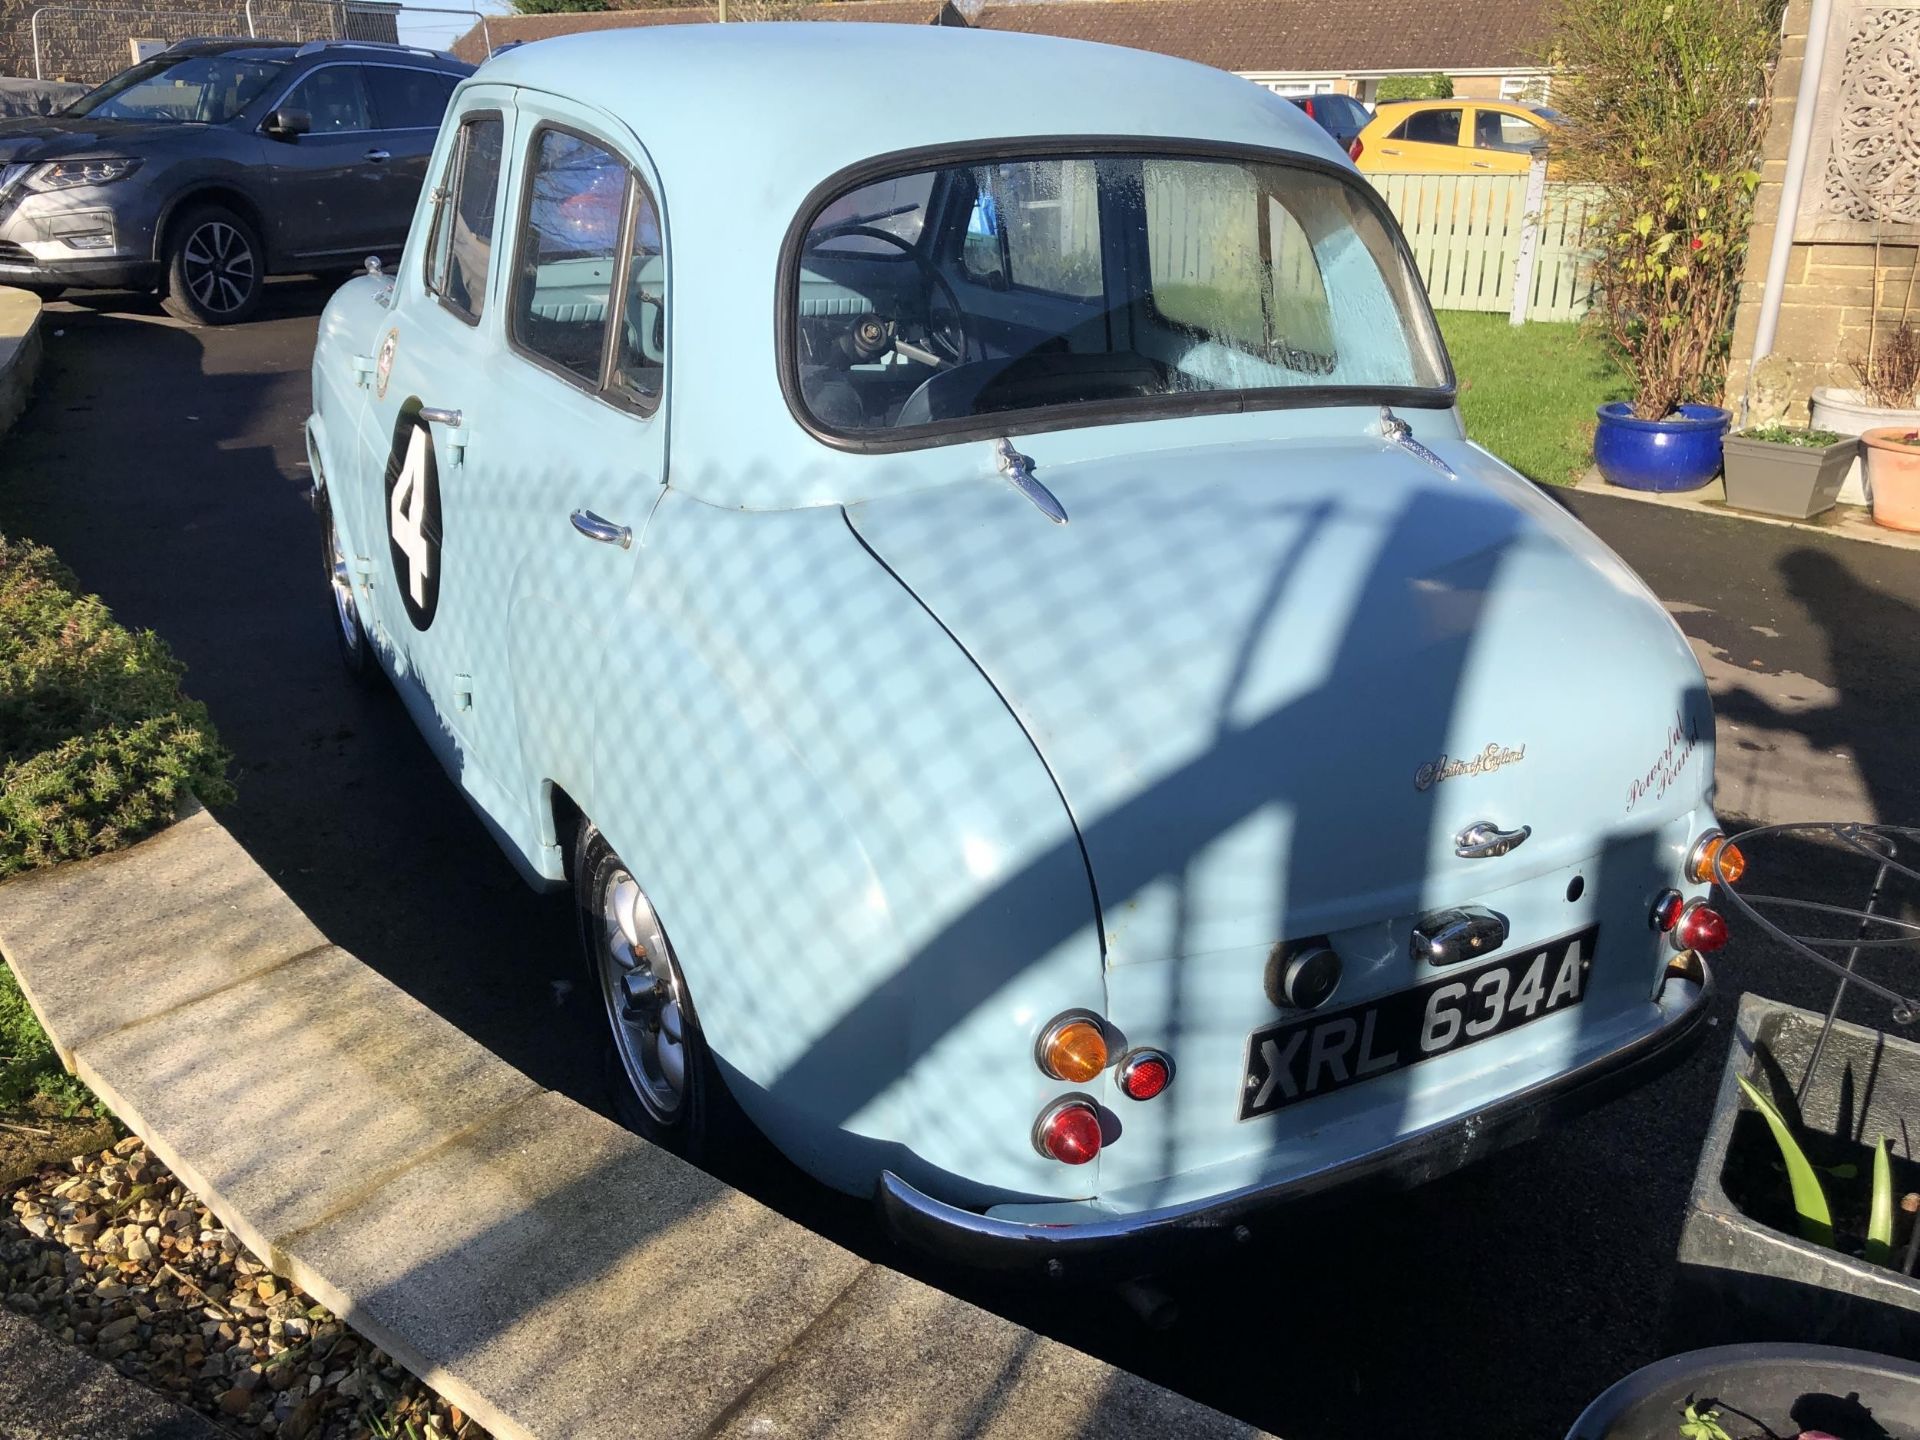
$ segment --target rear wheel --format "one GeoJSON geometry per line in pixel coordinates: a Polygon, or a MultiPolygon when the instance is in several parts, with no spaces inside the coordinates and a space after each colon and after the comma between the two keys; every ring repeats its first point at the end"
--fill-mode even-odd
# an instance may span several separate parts
{"type": "Polygon", "coordinates": [[[244,218],[220,205],[196,206],[177,218],[170,230],[162,304],[168,313],[188,324],[202,326],[229,324],[244,320],[259,304],[264,276],[264,251],[257,232],[244,218]]]}
{"type": "Polygon", "coordinates": [[[738,1135],[741,1120],[708,1049],[676,957],[659,918],[636,878],[595,827],[583,820],[575,838],[573,870],[581,946],[603,1002],[610,1044],[608,1071],[615,1107],[622,1121],[649,1140],[699,1163],[717,1155],[738,1135]]]}

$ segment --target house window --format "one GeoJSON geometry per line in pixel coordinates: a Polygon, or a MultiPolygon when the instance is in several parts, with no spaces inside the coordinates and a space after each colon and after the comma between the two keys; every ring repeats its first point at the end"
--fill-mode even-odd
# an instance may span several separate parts
{"type": "Polygon", "coordinates": [[[1530,101],[1543,104],[1549,100],[1550,76],[1543,74],[1505,76],[1501,79],[1499,95],[1501,99],[1512,101],[1530,101]]]}

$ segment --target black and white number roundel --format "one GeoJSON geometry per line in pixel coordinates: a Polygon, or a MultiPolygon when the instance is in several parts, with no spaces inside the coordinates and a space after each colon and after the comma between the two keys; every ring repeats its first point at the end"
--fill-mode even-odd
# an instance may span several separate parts
{"type": "Polygon", "coordinates": [[[386,511],[393,573],[409,619],[422,632],[432,624],[437,606],[441,565],[441,518],[435,452],[428,426],[418,415],[416,405],[404,406],[396,427],[385,475],[386,511]]]}

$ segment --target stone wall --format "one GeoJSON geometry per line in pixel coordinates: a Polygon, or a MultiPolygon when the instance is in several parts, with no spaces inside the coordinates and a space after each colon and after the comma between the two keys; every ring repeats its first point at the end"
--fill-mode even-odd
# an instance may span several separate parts
{"type": "MultiPolygon", "coordinates": [[[[1904,209],[1920,189],[1920,52],[1920,0],[1835,0],[1834,28],[1829,32],[1816,126],[1798,216],[1788,218],[1795,235],[1772,354],[1755,369],[1749,399],[1750,420],[1806,422],[1813,387],[1855,385],[1850,363],[1867,351],[1869,317],[1876,292],[1875,235],[1880,236],[1877,287],[1882,334],[1904,307],[1920,326],[1920,226],[1905,223],[1904,209]],[[1861,203],[1861,194],[1880,200],[1876,207],[1861,203]]],[[[1778,223],[1784,174],[1806,46],[1811,0],[1790,0],[1786,10],[1782,51],[1773,84],[1772,114],[1729,365],[1727,396],[1736,409],[1748,383],[1766,270],[1778,223]]]]}

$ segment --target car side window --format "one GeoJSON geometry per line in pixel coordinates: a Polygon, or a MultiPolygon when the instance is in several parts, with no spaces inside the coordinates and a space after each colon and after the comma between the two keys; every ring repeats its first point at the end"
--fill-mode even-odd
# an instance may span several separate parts
{"type": "Polygon", "coordinates": [[[663,390],[665,347],[665,256],[658,210],[650,191],[636,179],[633,189],[630,249],[625,299],[610,390],[645,413],[656,408],[663,390]]]}
{"type": "Polygon", "coordinates": [[[441,188],[444,193],[435,208],[426,286],[448,307],[470,323],[477,323],[482,313],[495,231],[497,201],[504,132],[502,116],[492,111],[465,116],[449,158],[441,188]]]}
{"type": "Polygon", "coordinates": [[[1458,145],[1463,113],[1461,109],[1418,110],[1406,119],[1388,138],[1420,143],[1458,145]]]}
{"type": "Polygon", "coordinates": [[[509,320],[511,338],[518,349],[542,363],[600,389],[623,225],[628,206],[629,171],[609,149],[581,135],[545,125],[533,137],[515,255],[515,276],[509,320]]]}
{"type": "Polygon", "coordinates": [[[379,129],[438,129],[459,77],[441,73],[395,66],[364,66],[364,76],[370,95],[375,123],[379,129]]]}
{"type": "Polygon", "coordinates": [[[283,108],[304,109],[310,116],[312,134],[344,133],[374,129],[360,65],[331,64],[320,67],[298,82],[282,103],[283,108]]]}
{"type": "Polygon", "coordinates": [[[1482,109],[1476,113],[1474,143],[1477,148],[1523,153],[1547,139],[1543,128],[1517,115],[1482,109]]]}

